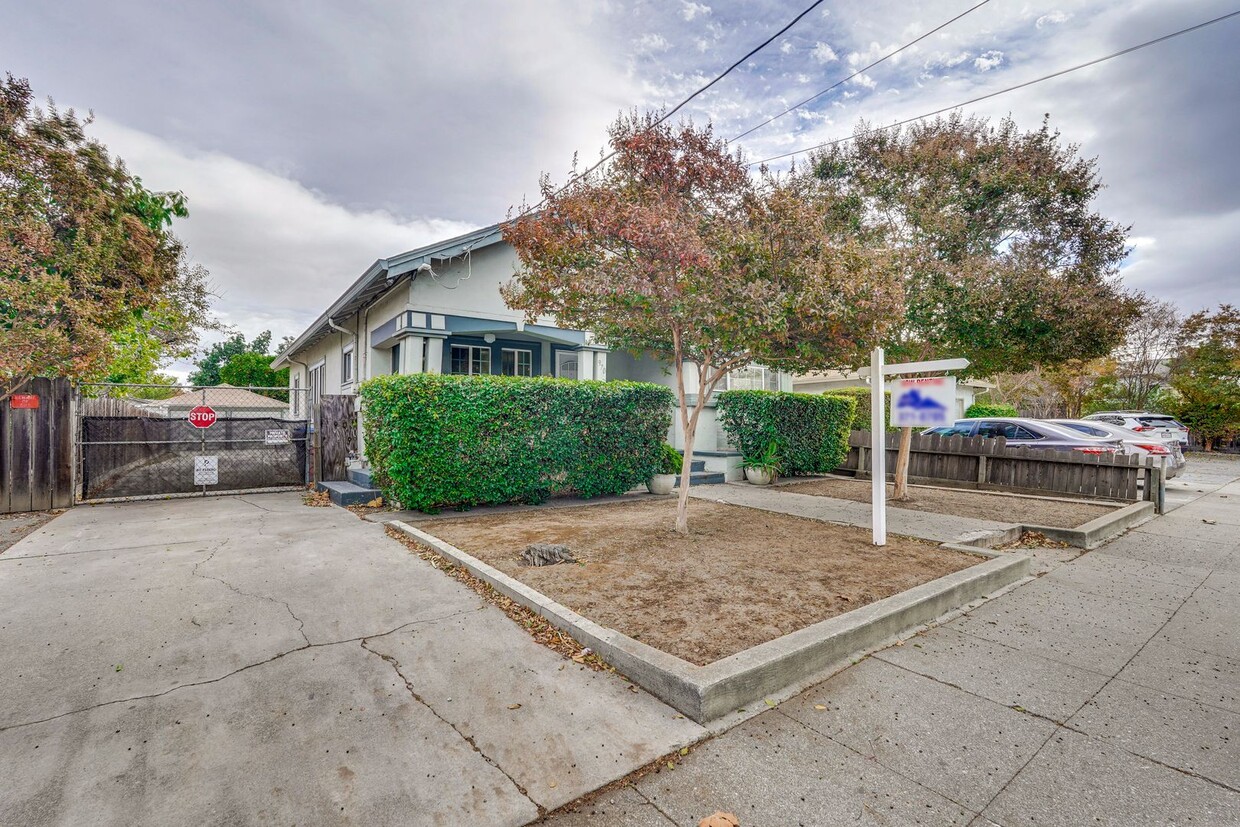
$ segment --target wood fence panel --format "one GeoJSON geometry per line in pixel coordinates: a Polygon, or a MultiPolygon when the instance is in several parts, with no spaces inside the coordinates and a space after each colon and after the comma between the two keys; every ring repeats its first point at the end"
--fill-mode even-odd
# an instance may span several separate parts
{"type": "Polygon", "coordinates": [[[0,405],[0,514],[68,507],[72,504],[72,461],[73,439],[70,414],[70,387],[68,381],[39,378],[30,381],[17,390],[15,396],[33,397],[37,407],[13,407],[13,396],[0,405]]]}
{"type": "Polygon", "coordinates": [[[322,481],[339,481],[347,479],[347,460],[350,449],[356,440],[356,421],[354,413],[354,397],[350,395],[323,395],[320,400],[320,413],[317,419],[320,438],[320,474],[318,479],[322,481]]]}

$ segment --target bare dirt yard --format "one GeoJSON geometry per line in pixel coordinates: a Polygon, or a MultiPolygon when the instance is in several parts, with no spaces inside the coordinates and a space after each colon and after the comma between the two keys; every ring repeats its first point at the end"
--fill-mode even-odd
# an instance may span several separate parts
{"type": "Polygon", "coordinates": [[[690,536],[673,533],[675,500],[659,498],[643,501],[427,521],[419,527],[538,590],[588,618],[690,662],[703,665],[980,562],[982,558],[909,538],[890,536],[887,547],[873,548],[866,530],[736,506],[695,500],[690,507],[690,536]],[[567,544],[579,562],[536,567],[521,564],[519,554],[531,543],[567,544]]]}
{"type": "Polygon", "coordinates": [[[2,554],[24,537],[36,530],[62,512],[28,512],[0,515],[0,554],[2,554]]]}
{"type": "MultiPolygon", "coordinates": [[[[972,518],[1064,528],[1073,528],[1114,511],[1120,505],[1068,502],[1032,497],[1007,495],[975,491],[915,486],[910,488],[912,500],[902,502],[889,502],[890,507],[972,518]]],[[[840,478],[829,478],[777,486],[774,490],[829,497],[859,502],[870,502],[871,481],[840,478]]],[[[888,485],[889,496],[893,488],[888,485]]]]}

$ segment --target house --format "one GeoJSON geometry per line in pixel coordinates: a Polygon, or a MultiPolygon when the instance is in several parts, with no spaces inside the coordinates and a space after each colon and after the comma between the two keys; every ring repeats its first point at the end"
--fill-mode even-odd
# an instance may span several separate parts
{"type": "MultiPolygon", "coordinates": [[[[842,371],[822,371],[793,376],[792,383],[793,389],[800,393],[818,394],[849,387],[869,387],[869,379],[854,372],[842,371]]],[[[978,400],[977,397],[987,393],[995,387],[993,383],[980,379],[956,379],[956,405],[953,418],[963,418],[968,407],[978,400]]]]}
{"type": "Polygon", "coordinates": [[[162,400],[129,400],[132,404],[145,410],[150,415],[184,419],[193,408],[204,405],[212,408],[220,419],[263,418],[283,419],[289,411],[289,403],[239,387],[224,383],[190,391],[162,400]]]}
{"type": "MultiPolygon", "coordinates": [[[[675,386],[671,366],[650,356],[611,351],[587,332],[559,327],[552,318],[526,323],[523,312],[507,307],[499,290],[520,267],[516,251],[505,241],[499,224],[376,261],[274,360],[273,369],[289,368],[291,390],[309,389],[311,404],[324,394],[355,395],[360,382],[379,375],[423,373],[546,376],[578,380],[635,380],[675,386]]],[[[728,446],[721,429],[716,427],[713,402],[708,402],[699,429],[694,453],[705,458],[707,470],[740,478],[739,456],[728,446]]],[[[727,387],[792,390],[791,375],[752,365],[728,376],[727,387]]],[[[669,432],[669,442],[683,449],[683,434],[677,422],[669,432]]],[[[697,389],[697,374],[691,367],[685,381],[690,395],[697,389]]]]}

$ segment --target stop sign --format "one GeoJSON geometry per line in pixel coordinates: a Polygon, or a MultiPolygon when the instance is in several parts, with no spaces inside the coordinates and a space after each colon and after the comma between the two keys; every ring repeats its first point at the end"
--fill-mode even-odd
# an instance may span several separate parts
{"type": "Polygon", "coordinates": [[[198,428],[207,428],[213,425],[216,421],[217,417],[216,413],[211,407],[204,405],[200,405],[189,411],[188,418],[190,424],[198,428]]]}

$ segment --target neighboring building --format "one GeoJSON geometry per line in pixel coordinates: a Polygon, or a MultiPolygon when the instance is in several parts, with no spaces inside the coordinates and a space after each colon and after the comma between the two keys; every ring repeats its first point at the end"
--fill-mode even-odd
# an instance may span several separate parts
{"type": "MultiPolygon", "coordinates": [[[[793,390],[800,393],[818,394],[842,388],[853,387],[869,387],[868,377],[861,376],[854,372],[832,371],[810,373],[796,376],[792,380],[793,390]]],[[[955,418],[963,418],[968,407],[995,387],[993,383],[979,379],[956,379],[956,403],[955,418]]]]}
{"type": "Polygon", "coordinates": [[[184,418],[194,408],[204,404],[211,407],[221,419],[232,418],[258,418],[267,417],[283,419],[289,410],[290,403],[274,399],[246,389],[228,384],[220,384],[190,391],[162,400],[129,400],[131,404],[163,417],[184,418]]]}
{"type": "MultiPolygon", "coordinates": [[[[656,359],[612,351],[595,341],[591,333],[557,327],[550,318],[527,325],[522,312],[506,307],[499,288],[511,279],[520,263],[514,249],[503,240],[500,225],[495,225],[375,262],[336,301],[273,362],[273,369],[290,368],[290,389],[308,389],[312,402],[325,394],[356,394],[359,382],[380,375],[399,373],[485,374],[580,379],[648,381],[673,386],[672,367],[656,359]]],[[[698,432],[695,452],[707,455],[708,468],[739,476],[739,463],[715,424],[713,402],[709,402],[698,432]]],[[[791,375],[753,366],[730,375],[728,387],[792,390],[791,375]]],[[[669,441],[683,449],[683,434],[677,421],[669,433],[669,441]]],[[[696,372],[690,367],[686,390],[692,394],[697,390],[696,372]]]]}

